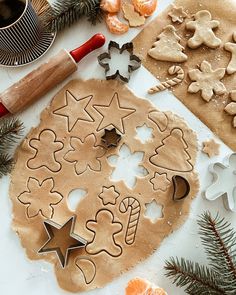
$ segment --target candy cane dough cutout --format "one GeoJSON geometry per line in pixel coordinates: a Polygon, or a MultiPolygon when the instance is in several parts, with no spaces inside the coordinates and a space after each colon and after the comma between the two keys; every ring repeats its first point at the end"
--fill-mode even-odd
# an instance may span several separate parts
{"type": "Polygon", "coordinates": [[[169,68],[168,73],[171,75],[178,75],[174,78],[166,81],[167,82],[162,82],[161,84],[156,86],[149,89],[148,93],[151,94],[157,93],[163,91],[181,83],[183,81],[184,77],[184,70],[179,66],[173,66],[169,68]]]}
{"type": "Polygon", "coordinates": [[[130,214],[126,232],[125,240],[128,245],[132,245],[134,243],[137,229],[138,224],[140,215],[141,207],[139,201],[132,197],[128,197],[124,199],[123,200],[120,204],[120,212],[123,213],[127,212],[129,209],[130,207],[130,214]]]}

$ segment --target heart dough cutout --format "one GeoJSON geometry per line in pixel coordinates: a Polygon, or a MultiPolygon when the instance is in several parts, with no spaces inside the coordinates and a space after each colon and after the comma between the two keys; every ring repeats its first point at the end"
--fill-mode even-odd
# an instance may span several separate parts
{"type": "Polygon", "coordinates": [[[42,112],[39,126],[31,130],[16,152],[17,161],[12,176],[10,194],[13,205],[13,228],[17,232],[29,258],[33,260],[43,259],[55,265],[55,273],[59,284],[63,289],[73,292],[83,291],[102,287],[152,254],[166,237],[181,225],[188,216],[190,205],[199,188],[198,177],[194,169],[197,150],[197,140],[195,134],[182,119],[170,112],[160,112],[147,100],[138,98],[124,85],[116,81],[90,80],[86,81],[77,80],[69,83],[57,94],[49,106],[42,112]],[[43,223],[46,219],[61,225],[65,224],[72,216],[76,217],[74,232],[87,241],[86,247],[71,251],[65,269],[61,267],[55,252],[39,254],[38,251],[48,239],[43,223]],[[171,179],[176,175],[184,177],[190,185],[190,194],[184,199],[177,202],[173,200],[174,188],[171,179]],[[70,192],[77,189],[83,189],[86,193],[74,212],[70,211],[67,200],[70,192]],[[155,201],[162,210],[162,216],[154,222],[146,215],[146,206],[155,201]],[[114,129],[120,135],[113,146],[108,147],[106,143],[105,129],[114,133],[114,129]],[[137,131],[144,126],[151,131],[151,136],[145,142],[140,140],[137,131]],[[123,167],[123,171],[116,173],[116,165],[125,159],[124,153],[129,154],[127,162],[123,167]],[[112,180],[116,174],[116,182],[112,180]]]}

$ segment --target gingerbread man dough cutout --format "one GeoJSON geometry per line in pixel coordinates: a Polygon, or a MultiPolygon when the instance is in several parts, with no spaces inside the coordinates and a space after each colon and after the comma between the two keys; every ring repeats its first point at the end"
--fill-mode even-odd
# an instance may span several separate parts
{"type": "Polygon", "coordinates": [[[227,73],[230,75],[235,73],[236,71],[236,42],[235,44],[236,40],[236,31],[233,35],[233,39],[234,43],[229,42],[225,44],[224,48],[226,49],[224,50],[231,52],[231,55],[232,53],[231,59],[227,67],[227,73]]]}
{"type": "Polygon", "coordinates": [[[121,223],[114,221],[114,217],[112,213],[108,210],[100,210],[96,215],[95,220],[87,222],[87,228],[94,233],[94,237],[92,241],[87,244],[86,250],[89,254],[94,255],[98,254],[104,251],[108,254],[114,257],[119,257],[122,253],[122,249],[120,245],[118,245],[115,239],[115,235],[119,233],[123,228],[121,223]]]}
{"type": "Polygon", "coordinates": [[[197,12],[194,16],[195,20],[193,21],[189,21],[186,25],[186,29],[194,31],[194,36],[188,40],[188,43],[187,43],[190,48],[195,49],[201,46],[201,45],[205,45],[213,49],[219,47],[221,44],[221,40],[214,35],[213,29],[217,28],[219,26],[220,22],[216,20],[212,20],[212,17],[210,12],[206,10],[204,10],[197,12]]]}
{"type": "Polygon", "coordinates": [[[38,169],[42,167],[46,167],[48,169],[53,172],[57,172],[61,169],[61,165],[56,159],[55,154],[63,148],[63,143],[59,141],[56,140],[56,134],[51,130],[43,130],[40,134],[38,139],[34,139],[30,140],[30,146],[36,151],[34,157],[29,160],[28,163],[28,167],[32,169],[38,169]]]}

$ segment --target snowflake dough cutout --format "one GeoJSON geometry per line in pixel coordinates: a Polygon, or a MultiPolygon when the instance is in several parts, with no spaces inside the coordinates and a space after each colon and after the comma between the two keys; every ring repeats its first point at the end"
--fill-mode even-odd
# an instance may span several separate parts
{"type": "Polygon", "coordinates": [[[221,41],[220,39],[216,37],[213,31],[213,29],[219,28],[218,27],[220,23],[220,22],[216,20],[212,20],[212,17],[210,12],[206,10],[204,10],[197,12],[194,16],[195,21],[189,21],[186,25],[186,29],[194,31],[194,36],[188,40],[188,43],[187,43],[190,48],[195,49],[201,46],[201,45],[205,45],[209,47],[214,49],[220,46],[222,42],[221,41]]]}
{"type": "Polygon", "coordinates": [[[224,163],[216,163],[210,166],[209,169],[213,176],[213,183],[209,186],[205,192],[205,197],[210,201],[214,201],[220,197],[224,197],[224,204],[227,209],[233,212],[236,212],[236,157],[236,153],[234,153],[225,159],[224,163]]]}
{"type": "Polygon", "coordinates": [[[219,155],[219,152],[220,144],[216,143],[212,138],[211,140],[203,142],[203,145],[202,152],[208,155],[209,158],[211,158],[211,157],[219,155]]]}
{"type": "Polygon", "coordinates": [[[171,11],[170,11],[168,15],[171,19],[173,23],[181,23],[179,24],[183,23],[185,18],[187,18],[188,15],[187,14],[183,9],[183,7],[176,7],[174,4],[173,7],[171,11]]]}
{"type": "Polygon", "coordinates": [[[225,76],[225,69],[223,68],[219,68],[215,70],[213,70],[211,65],[208,61],[203,61],[201,64],[200,69],[193,69],[189,71],[189,75],[190,79],[194,82],[189,85],[188,92],[191,93],[196,93],[200,91],[201,91],[201,95],[204,100],[208,102],[211,100],[214,94],[219,95],[226,93],[226,89],[224,85],[220,80],[225,76]]]}
{"type": "Polygon", "coordinates": [[[166,173],[160,174],[157,172],[154,175],[154,177],[150,179],[151,184],[152,182],[153,188],[153,189],[157,191],[157,190],[161,190],[161,191],[165,192],[170,185],[171,183],[169,179],[168,180],[167,175],[166,173]]]}
{"type": "Polygon", "coordinates": [[[63,197],[59,193],[54,190],[54,182],[52,178],[44,179],[41,184],[37,179],[29,177],[27,185],[28,190],[22,193],[18,198],[18,199],[22,204],[27,205],[27,216],[30,218],[36,217],[40,214],[46,218],[52,218],[54,214],[54,210],[53,206],[57,205],[61,201],[63,197]]]}
{"type": "Polygon", "coordinates": [[[233,127],[236,128],[236,90],[232,90],[234,91],[231,91],[230,96],[233,102],[229,103],[225,108],[224,110],[230,115],[234,116],[233,123],[233,127]]]}

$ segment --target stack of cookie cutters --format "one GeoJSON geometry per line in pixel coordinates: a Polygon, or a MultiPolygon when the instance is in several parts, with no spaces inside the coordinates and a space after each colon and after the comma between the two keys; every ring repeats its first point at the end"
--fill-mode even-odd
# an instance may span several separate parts
{"type": "Polygon", "coordinates": [[[212,184],[206,189],[205,194],[206,199],[210,201],[214,201],[220,197],[223,197],[224,204],[227,209],[233,212],[236,212],[236,153],[232,153],[224,159],[222,163],[217,162],[209,166],[209,170],[213,177],[212,184]]]}

